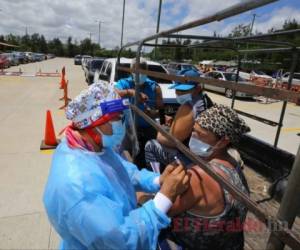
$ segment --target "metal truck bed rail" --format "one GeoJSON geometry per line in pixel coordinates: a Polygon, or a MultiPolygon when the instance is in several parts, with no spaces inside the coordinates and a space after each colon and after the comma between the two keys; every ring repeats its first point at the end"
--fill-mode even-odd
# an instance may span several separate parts
{"type": "MultiPolygon", "coordinates": [[[[244,12],[277,1],[275,0],[248,0],[225,9],[214,14],[176,27],[168,30],[157,33],[135,42],[129,43],[121,47],[118,54],[118,59],[125,47],[137,46],[136,60],[135,69],[132,71],[127,68],[118,68],[127,72],[136,72],[135,82],[139,83],[139,74],[141,73],[170,80],[178,80],[182,81],[191,80],[224,87],[225,86],[234,90],[253,94],[269,97],[274,99],[283,100],[283,104],[274,145],[276,149],[278,141],[287,104],[288,101],[299,103],[299,94],[289,90],[291,86],[294,73],[297,64],[299,52],[297,47],[284,41],[280,42],[265,40],[261,39],[296,33],[299,33],[300,29],[292,31],[288,31],[245,37],[235,38],[231,40],[227,38],[211,38],[202,36],[194,37],[192,39],[205,40],[208,42],[189,47],[198,47],[213,48],[212,44],[218,44],[214,41],[221,41],[232,42],[232,46],[222,45],[217,48],[222,49],[229,49],[235,51],[238,57],[236,82],[231,82],[200,78],[183,77],[157,73],[140,69],[140,60],[142,47],[146,44],[151,47],[149,41],[168,36],[173,36],[178,32],[216,21],[222,20],[244,12]],[[288,84],[288,90],[276,89],[258,86],[242,86],[238,82],[239,73],[241,62],[240,53],[256,52],[266,53],[288,51],[292,53],[292,64],[288,84]],[[235,43],[244,42],[267,44],[275,46],[282,45],[287,46],[283,48],[274,47],[265,49],[247,50],[240,50],[235,47],[235,43]]],[[[178,140],[164,130],[134,105],[130,106],[134,112],[144,118],[149,124],[162,133],[165,137],[174,142],[178,149],[186,155],[191,160],[198,165],[236,198],[242,202],[256,215],[258,219],[265,223],[269,223],[281,229],[278,231],[273,231],[268,242],[267,249],[283,249],[285,243],[294,249],[300,249],[300,242],[291,230],[283,227],[281,221],[287,221],[290,227],[293,225],[297,210],[300,206],[300,200],[298,197],[300,190],[299,181],[300,183],[300,146],[297,154],[292,171],[292,176],[282,202],[276,219],[270,216],[259,208],[256,203],[247,197],[214,171],[200,158],[195,155],[178,140]],[[288,207],[292,207],[291,211],[288,207]]],[[[138,105],[139,84],[136,83],[135,101],[138,105]]],[[[232,108],[234,107],[235,93],[232,99],[232,108]]],[[[182,35],[182,38],[188,38],[190,35],[182,35]]]]}

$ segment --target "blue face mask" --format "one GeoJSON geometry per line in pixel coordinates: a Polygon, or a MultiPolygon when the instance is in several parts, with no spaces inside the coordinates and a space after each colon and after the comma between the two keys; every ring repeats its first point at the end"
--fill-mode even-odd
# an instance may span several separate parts
{"type": "Polygon", "coordinates": [[[195,137],[196,136],[192,134],[192,135],[189,142],[189,147],[192,152],[197,155],[201,157],[210,157],[213,152],[213,147],[210,145],[205,143],[199,139],[195,137]]]}
{"type": "Polygon", "coordinates": [[[119,121],[114,121],[109,123],[112,125],[112,135],[107,135],[103,134],[101,130],[98,128],[95,129],[102,135],[102,143],[103,147],[108,148],[114,148],[120,145],[125,135],[125,126],[121,120],[119,121]]]}
{"type": "Polygon", "coordinates": [[[184,104],[184,103],[192,101],[192,97],[191,93],[187,93],[189,94],[180,95],[176,95],[176,99],[179,104],[184,104]]]}
{"type": "MultiPolygon", "coordinates": [[[[147,76],[143,74],[140,74],[139,77],[140,81],[139,81],[141,85],[144,84],[147,79],[147,76]]],[[[135,73],[132,74],[133,76],[134,81],[135,79],[136,74],[135,73]]]]}

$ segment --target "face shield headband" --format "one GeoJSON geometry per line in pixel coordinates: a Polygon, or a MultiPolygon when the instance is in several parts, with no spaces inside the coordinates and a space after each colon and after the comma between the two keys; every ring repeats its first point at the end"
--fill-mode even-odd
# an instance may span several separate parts
{"type": "Polygon", "coordinates": [[[86,112],[80,116],[75,120],[73,120],[72,127],[77,128],[81,128],[94,127],[100,125],[101,125],[107,122],[118,115],[125,110],[129,108],[129,100],[127,99],[115,99],[113,100],[112,100],[100,103],[98,107],[88,112],[86,112]]]}

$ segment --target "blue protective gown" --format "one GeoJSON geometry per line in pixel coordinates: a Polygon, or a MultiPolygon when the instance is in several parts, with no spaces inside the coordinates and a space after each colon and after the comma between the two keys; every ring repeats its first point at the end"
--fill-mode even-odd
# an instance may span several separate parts
{"type": "Polygon", "coordinates": [[[155,207],[153,201],[149,201],[139,208],[137,206],[135,191],[156,192],[160,188],[154,183],[154,179],[157,175],[146,170],[139,171],[135,165],[123,159],[117,154],[109,149],[99,153],[69,148],[64,139],[55,151],[49,176],[44,193],[44,204],[50,221],[62,239],[61,249],[155,249],[159,232],[162,228],[166,228],[171,220],[163,213],[155,207]]]}

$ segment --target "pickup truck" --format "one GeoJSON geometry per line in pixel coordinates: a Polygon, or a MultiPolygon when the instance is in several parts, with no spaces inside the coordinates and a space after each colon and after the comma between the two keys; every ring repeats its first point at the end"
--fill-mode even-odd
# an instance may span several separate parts
{"type": "MultiPolygon", "coordinates": [[[[125,72],[121,71],[116,72],[116,66],[117,58],[110,58],[104,60],[103,64],[100,70],[95,72],[94,83],[100,80],[107,83],[114,84],[120,79],[129,77],[130,73],[125,72]]],[[[157,82],[161,88],[164,102],[165,106],[165,110],[166,114],[174,114],[179,106],[176,100],[176,95],[174,89],[167,89],[173,82],[168,80],[152,77],[148,77],[157,82]]],[[[148,66],[148,70],[153,71],[164,73],[168,73],[167,69],[159,63],[152,61],[147,61],[148,66]]],[[[126,58],[120,58],[120,66],[129,68],[132,61],[132,59],[126,58]]]]}

